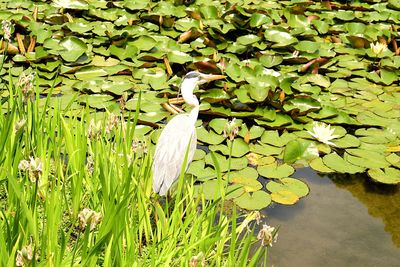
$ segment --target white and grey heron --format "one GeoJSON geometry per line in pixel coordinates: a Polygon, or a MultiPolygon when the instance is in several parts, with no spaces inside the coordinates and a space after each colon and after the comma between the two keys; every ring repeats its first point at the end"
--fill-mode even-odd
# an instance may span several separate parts
{"type": "Polygon", "coordinates": [[[188,152],[185,171],[193,158],[196,149],[197,139],[195,125],[199,111],[199,102],[197,98],[193,93],[194,89],[199,85],[211,81],[226,78],[222,75],[217,75],[205,74],[195,71],[191,71],[185,75],[180,87],[183,98],[186,104],[190,105],[193,109],[188,113],[180,114],[171,119],[162,131],[157,143],[152,167],[153,175],[153,191],[162,196],[166,195],[168,191],[174,182],[178,178],[183,167],[184,159],[188,148],[188,152]]]}

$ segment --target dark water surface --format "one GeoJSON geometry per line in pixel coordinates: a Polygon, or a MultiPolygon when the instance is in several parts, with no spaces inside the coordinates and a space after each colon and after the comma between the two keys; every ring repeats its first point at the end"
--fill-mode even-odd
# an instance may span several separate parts
{"type": "Polygon", "coordinates": [[[320,176],[309,168],[298,169],[294,177],[300,178],[308,184],[311,190],[309,195],[293,206],[275,205],[264,210],[263,213],[269,216],[265,219],[270,226],[280,226],[278,240],[269,251],[268,258],[268,266],[283,267],[359,267],[375,266],[384,267],[400,267],[400,186],[384,186],[375,184],[362,175],[355,176],[345,175],[320,176]]]}

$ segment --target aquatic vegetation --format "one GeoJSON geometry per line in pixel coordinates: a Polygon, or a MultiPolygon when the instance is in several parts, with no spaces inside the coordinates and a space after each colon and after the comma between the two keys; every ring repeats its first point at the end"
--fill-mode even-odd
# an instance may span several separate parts
{"type": "Polygon", "coordinates": [[[379,42],[374,43],[376,44],[372,43],[370,45],[371,49],[373,53],[377,56],[379,56],[382,52],[387,50],[387,44],[386,44],[379,42]]]}
{"type": "Polygon", "coordinates": [[[331,129],[331,125],[317,122],[314,122],[313,125],[312,131],[306,131],[310,134],[316,139],[321,142],[332,146],[336,146],[335,144],[330,141],[336,138],[340,136],[334,135],[335,129],[331,129]]]}
{"type": "MultiPolygon", "coordinates": [[[[2,211],[0,215],[0,266],[14,265],[18,266],[41,265],[65,266],[69,265],[92,266],[100,265],[107,266],[152,266],[200,264],[232,266],[238,262],[256,267],[267,251],[262,248],[251,249],[257,240],[253,233],[256,217],[255,212],[239,213],[235,208],[225,213],[223,200],[207,201],[202,196],[194,197],[194,189],[191,183],[183,183],[183,177],[172,201],[155,197],[151,189],[151,155],[144,150],[154,150],[154,145],[130,141],[139,138],[141,127],[131,122],[123,122],[114,114],[92,118],[88,110],[81,109],[79,119],[70,109],[51,111],[49,95],[43,104],[36,96],[32,101],[24,102],[21,95],[17,95],[18,89],[11,86],[5,113],[0,118],[0,206],[2,211]]],[[[130,117],[137,117],[137,112],[130,117]]]]}

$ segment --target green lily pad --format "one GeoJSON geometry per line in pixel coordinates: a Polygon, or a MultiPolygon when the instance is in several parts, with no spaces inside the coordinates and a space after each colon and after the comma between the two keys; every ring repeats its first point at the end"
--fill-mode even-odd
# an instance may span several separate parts
{"type": "Polygon", "coordinates": [[[114,98],[112,96],[106,95],[93,94],[91,95],[87,95],[80,99],[80,101],[82,104],[86,104],[87,103],[90,107],[102,109],[100,108],[106,108],[113,104],[114,103],[110,101],[114,98]]]}
{"type": "Polygon", "coordinates": [[[272,22],[272,19],[268,16],[264,14],[258,13],[254,13],[250,18],[250,26],[253,27],[259,27],[272,22]]]}
{"type": "Polygon", "coordinates": [[[309,166],[316,171],[322,173],[331,173],[335,171],[331,169],[326,166],[323,161],[322,158],[318,157],[310,161],[309,166]]]}
{"type": "Polygon", "coordinates": [[[386,160],[391,164],[396,167],[400,169],[400,156],[396,155],[398,154],[392,153],[386,157],[386,160]]]}
{"type": "Polygon", "coordinates": [[[119,47],[115,45],[111,45],[109,49],[110,54],[117,57],[118,59],[123,60],[128,59],[132,59],[136,56],[137,56],[138,51],[137,47],[136,47],[132,45],[128,45],[124,47],[119,47]]]}
{"type": "Polygon", "coordinates": [[[225,191],[226,181],[222,180],[213,179],[205,182],[200,185],[195,185],[195,194],[198,194],[203,193],[205,199],[211,200],[215,200],[222,197],[222,195],[225,191]]]}
{"type": "Polygon", "coordinates": [[[297,39],[291,35],[288,31],[282,28],[277,27],[265,31],[265,36],[266,40],[276,43],[273,47],[284,47],[292,44],[297,43],[297,39]]]}
{"type": "Polygon", "coordinates": [[[212,145],[216,145],[222,143],[225,139],[224,137],[212,131],[207,131],[204,127],[200,127],[196,129],[197,135],[198,140],[204,143],[212,145]]]}
{"type": "Polygon", "coordinates": [[[294,173],[295,169],[289,165],[287,164],[283,164],[278,166],[276,162],[268,165],[258,166],[257,169],[258,173],[262,176],[269,179],[274,178],[280,179],[283,178],[288,177],[294,173]]]}
{"type": "Polygon", "coordinates": [[[246,193],[237,198],[233,199],[234,203],[240,207],[244,209],[251,210],[260,210],[270,205],[271,201],[271,196],[267,193],[263,191],[256,191],[258,192],[250,193],[246,193]]]}
{"type": "Polygon", "coordinates": [[[263,129],[265,128],[255,125],[253,125],[249,130],[245,124],[243,124],[239,131],[238,135],[244,138],[244,140],[251,140],[255,139],[260,138],[265,130],[263,129]]]}
{"type": "MultiPolygon", "coordinates": [[[[255,168],[247,167],[246,168],[236,171],[231,171],[229,174],[229,182],[232,179],[239,177],[244,177],[253,179],[257,179],[258,177],[258,173],[255,168]]],[[[227,179],[228,175],[227,173],[224,177],[224,179],[227,179]]]]}
{"type": "Polygon", "coordinates": [[[192,162],[191,162],[186,172],[187,174],[191,174],[196,177],[196,180],[201,181],[206,181],[211,179],[216,178],[216,171],[213,169],[209,167],[206,168],[205,165],[205,161],[203,160],[196,160],[192,162]]]}
{"type": "Polygon", "coordinates": [[[356,137],[352,135],[348,134],[347,134],[343,137],[338,139],[334,139],[332,142],[339,148],[350,148],[359,147],[361,143],[361,141],[356,137]]]}
{"type": "Polygon", "coordinates": [[[64,49],[60,51],[59,52],[60,56],[66,61],[69,62],[73,62],[77,61],[79,57],[80,57],[87,51],[88,47],[85,42],[78,38],[79,37],[70,36],[65,38],[57,44],[64,49]]]}
{"type": "MultiPolygon", "coordinates": [[[[232,145],[232,151],[231,156],[234,157],[241,157],[248,153],[249,151],[249,146],[244,140],[240,138],[237,138],[233,140],[232,145]]],[[[221,145],[211,146],[208,148],[212,151],[221,151],[222,154],[230,156],[230,144],[226,145],[219,144],[221,145]]]]}
{"type": "Polygon", "coordinates": [[[381,153],[373,151],[362,149],[348,149],[346,150],[348,154],[345,158],[347,161],[355,165],[367,168],[383,168],[387,167],[391,164],[390,163],[386,161],[385,155],[381,153]]]}
{"type": "Polygon", "coordinates": [[[211,153],[210,153],[205,156],[205,160],[206,164],[212,166],[215,168],[217,163],[219,167],[221,172],[226,172],[230,169],[230,170],[239,170],[243,169],[248,166],[248,161],[246,157],[238,158],[231,158],[230,161],[230,168],[229,167],[229,159],[222,155],[221,154],[212,152],[214,154],[217,161],[216,164],[212,158],[211,153]]]}
{"type": "Polygon", "coordinates": [[[399,184],[400,182],[400,170],[395,168],[387,167],[389,168],[379,169],[371,169],[367,172],[370,177],[375,181],[386,184],[399,184]]]}
{"type": "Polygon", "coordinates": [[[309,141],[300,139],[298,140],[293,140],[287,143],[286,147],[285,148],[283,158],[284,162],[289,163],[293,163],[298,160],[304,159],[306,160],[310,160],[314,158],[319,157],[319,154],[318,149],[314,142],[309,141]]]}
{"type": "Polygon", "coordinates": [[[281,147],[277,147],[265,144],[260,143],[260,144],[249,144],[250,150],[252,152],[266,156],[275,155],[279,155],[283,150],[283,148],[281,147]]]}
{"type": "Polygon", "coordinates": [[[204,150],[200,149],[196,149],[195,153],[193,157],[194,162],[196,160],[200,160],[204,158],[206,154],[206,152],[204,150]]]}
{"type": "Polygon", "coordinates": [[[292,134],[285,132],[281,135],[279,135],[278,131],[265,131],[261,137],[261,142],[263,143],[272,145],[278,147],[282,147],[292,140],[298,138],[292,134]]]}
{"type": "Polygon", "coordinates": [[[254,34],[247,34],[249,35],[244,35],[237,38],[236,42],[242,45],[249,45],[258,42],[260,39],[260,37],[254,34]]]}
{"type": "Polygon", "coordinates": [[[334,152],[323,157],[323,162],[327,167],[336,171],[340,173],[349,173],[351,174],[364,172],[365,168],[354,165],[345,160],[334,152]]]}
{"type": "Polygon", "coordinates": [[[244,188],[243,186],[236,184],[231,184],[233,185],[229,185],[226,189],[226,199],[234,199],[239,197],[245,193],[244,188]]]}
{"type": "Polygon", "coordinates": [[[237,176],[230,179],[230,182],[234,184],[241,185],[243,188],[245,192],[255,192],[261,189],[262,188],[262,184],[258,181],[255,179],[250,178],[246,177],[239,177],[237,176]]]}
{"type": "Polygon", "coordinates": [[[294,193],[300,198],[305,196],[308,195],[309,191],[310,191],[309,188],[306,183],[305,183],[298,179],[292,178],[284,178],[277,181],[271,181],[267,183],[266,188],[268,190],[272,193],[274,192],[285,191],[289,191],[294,193]]]}

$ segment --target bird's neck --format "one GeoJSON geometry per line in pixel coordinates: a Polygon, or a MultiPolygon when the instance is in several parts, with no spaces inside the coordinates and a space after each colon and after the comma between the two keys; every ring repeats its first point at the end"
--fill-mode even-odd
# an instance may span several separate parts
{"type": "Polygon", "coordinates": [[[190,120],[193,124],[193,126],[196,122],[198,117],[199,111],[199,105],[195,106],[194,106],[190,112],[189,115],[190,120]]]}
{"type": "Polygon", "coordinates": [[[189,114],[189,117],[191,121],[195,124],[198,116],[199,110],[199,102],[197,98],[193,93],[194,90],[196,86],[197,85],[192,82],[188,82],[184,80],[182,83],[181,87],[182,97],[183,97],[185,102],[192,107],[192,109],[189,114]]]}
{"type": "Polygon", "coordinates": [[[192,82],[183,80],[181,87],[182,96],[187,104],[193,107],[199,106],[199,102],[197,98],[193,93],[194,90],[196,86],[197,85],[192,82]]]}

